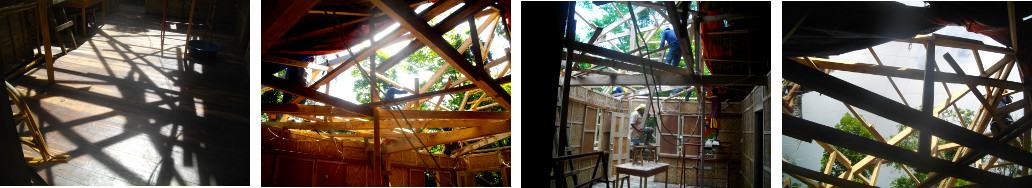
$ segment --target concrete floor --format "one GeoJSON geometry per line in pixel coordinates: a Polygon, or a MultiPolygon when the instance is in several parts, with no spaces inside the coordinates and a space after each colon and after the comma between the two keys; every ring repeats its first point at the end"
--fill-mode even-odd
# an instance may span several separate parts
{"type": "MultiPolygon", "coordinates": [[[[646,179],[647,183],[646,183],[648,188],[657,188],[664,187],[665,184],[667,188],[679,188],[681,185],[672,183],[666,184],[663,182],[655,182],[655,175],[646,179]]],[[[630,176],[630,185],[629,187],[634,188],[644,188],[643,184],[642,186],[640,177],[634,176],[630,176]]],[[[606,183],[596,183],[592,185],[592,188],[606,188],[606,183]]],[[[611,183],[609,187],[617,187],[617,183],[611,183]]],[[[620,187],[628,187],[626,182],[624,182],[620,187]]],[[[691,187],[693,186],[688,186],[691,187]]]]}

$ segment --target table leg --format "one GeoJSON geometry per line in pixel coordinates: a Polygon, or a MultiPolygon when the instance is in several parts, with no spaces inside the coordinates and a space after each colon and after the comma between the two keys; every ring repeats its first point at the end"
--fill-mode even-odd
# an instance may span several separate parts
{"type": "MultiPolygon", "coordinates": [[[[106,12],[106,2],[102,0],[101,0],[102,16],[101,14],[102,18],[102,24],[106,24],[105,20],[106,12]]],[[[98,27],[99,29],[99,26],[98,27]]]]}
{"type": "Polygon", "coordinates": [[[87,14],[85,10],[86,8],[84,5],[81,9],[82,19],[83,37],[87,36],[86,29],[86,27],[89,25],[86,22],[86,18],[87,14]]]}
{"type": "Polygon", "coordinates": [[[670,180],[668,179],[669,177],[669,172],[665,172],[665,176],[666,182],[664,182],[664,188],[667,188],[670,180]]]}

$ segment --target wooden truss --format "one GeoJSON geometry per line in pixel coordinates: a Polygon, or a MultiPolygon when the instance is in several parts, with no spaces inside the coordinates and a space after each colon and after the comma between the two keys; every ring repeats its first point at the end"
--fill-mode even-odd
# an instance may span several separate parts
{"type": "Polygon", "coordinates": [[[477,112],[495,106],[511,109],[510,96],[500,85],[511,82],[509,54],[497,59],[487,59],[487,54],[502,14],[492,0],[441,0],[429,5],[421,14],[412,10],[423,3],[408,4],[403,1],[371,0],[372,10],[325,11],[312,9],[321,2],[317,0],[301,0],[297,1],[278,1],[274,10],[263,16],[262,33],[262,61],[272,63],[309,69],[313,71],[312,83],[308,85],[297,84],[271,75],[262,75],[261,84],[269,89],[277,89],[297,97],[285,104],[262,104],[261,113],[288,115],[301,118],[305,122],[287,122],[288,118],[280,118],[278,122],[262,122],[262,128],[310,130],[349,130],[355,134],[323,134],[343,139],[372,138],[374,174],[379,173],[382,155],[406,151],[442,144],[482,140],[479,144],[471,144],[459,149],[464,155],[482,146],[489,140],[498,141],[500,136],[508,137],[511,125],[510,112],[477,112]],[[384,32],[386,36],[351,54],[321,62],[311,62],[299,61],[267,54],[268,49],[280,44],[335,32],[336,28],[360,23],[367,20],[378,20],[393,19],[402,26],[398,29],[384,32]],[[380,98],[376,87],[371,87],[371,102],[364,104],[355,104],[326,93],[330,90],[322,87],[353,67],[358,68],[372,84],[381,79],[396,88],[409,91],[412,95],[389,100],[380,98]],[[404,86],[379,74],[391,68],[424,46],[429,48],[446,61],[424,85],[404,86]],[[362,18],[287,38],[282,37],[297,23],[308,14],[324,14],[358,16],[362,18]],[[479,99],[464,100],[462,111],[428,111],[414,110],[419,105],[437,97],[436,105],[438,110],[444,95],[465,92],[466,97],[475,92],[484,92],[479,99]],[[451,46],[442,36],[445,32],[467,24],[479,34],[468,39],[457,49],[451,46]],[[404,48],[384,62],[371,62],[369,67],[355,66],[387,47],[399,43],[407,43],[404,48]],[[437,91],[429,91],[431,85],[440,82],[446,70],[452,67],[464,76],[456,80],[446,80],[446,85],[437,91]],[[427,21],[452,9],[456,10],[431,27],[427,21]],[[421,133],[422,128],[439,128],[454,127],[454,131],[421,133]],[[475,62],[470,62],[460,54],[469,49],[478,57],[475,62]],[[495,75],[491,75],[490,69],[505,64],[503,71],[495,75]],[[325,105],[299,105],[305,98],[325,105]],[[486,35],[486,46],[478,38],[480,34],[486,35]],[[381,138],[391,138],[391,142],[380,144],[381,138]],[[400,109],[382,107],[403,104],[400,109]],[[474,83],[469,85],[459,85],[467,81],[474,83]],[[477,19],[484,21],[477,26],[477,19]],[[318,77],[324,71],[326,76],[318,77]],[[485,101],[495,101],[489,104],[485,101]]]}
{"type": "MultiPolygon", "coordinates": [[[[1001,97],[1018,93],[1028,98],[1030,86],[1027,81],[1020,83],[1006,80],[1016,63],[1015,50],[987,45],[973,40],[941,35],[921,35],[905,41],[924,43],[929,51],[927,59],[934,61],[934,46],[969,49],[974,55],[979,71],[975,73],[965,73],[948,53],[943,57],[953,69],[954,74],[937,69],[933,61],[926,66],[935,69],[917,70],[883,65],[874,50],[868,48],[877,64],[840,61],[810,57],[783,59],[784,78],[794,83],[787,95],[783,97],[784,134],[804,141],[815,141],[831,155],[822,172],[814,171],[783,162],[785,173],[812,187],[838,186],[845,187],[873,187],[878,179],[878,168],[890,162],[902,164],[909,178],[920,183],[918,187],[946,187],[961,179],[991,187],[1013,185],[1032,181],[1027,173],[1032,161],[1031,117],[1028,113],[1032,106],[1024,99],[997,109],[1001,97]],[[843,102],[847,108],[873,136],[872,140],[793,116],[795,102],[803,88],[817,92],[843,102]],[[885,76],[898,95],[898,100],[890,99],[827,74],[824,70],[844,71],[885,76]],[[963,121],[958,125],[940,119],[937,114],[951,107],[961,117],[955,102],[967,95],[976,98],[981,105],[972,124],[968,124],[963,121]],[[893,81],[899,78],[924,80],[925,94],[921,105],[926,109],[914,110],[893,81]],[[892,138],[886,138],[855,111],[854,107],[908,126],[892,138]],[[997,133],[983,134],[993,119],[1019,109],[1025,109],[1027,114],[997,133]],[[910,151],[897,146],[903,139],[917,131],[928,136],[919,140],[918,151],[910,151]],[[987,170],[1012,165],[1021,169],[1020,177],[1015,178],[993,173],[987,170]],[[1004,54],[1003,58],[988,67],[983,66],[979,51],[1004,54]],[[933,104],[931,88],[937,83],[942,85],[949,95],[946,99],[933,104]],[[859,161],[851,161],[833,146],[846,148],[868,155],[859,161]],[[832,166],[837,163],[845,167],[847,171],[841,174],[830,174],[832,166]],[[910,168],[920,169],[929,172],[928,178],[918,179],[910,168]],[[965,84],[966,88],[952,90],[945,83],[965,84]],[[957,149],[953,158],[945,158],[943,152],[950,149],[957,149]],[[875,169],[870,177],[863,176],[860,172],[871,168],[875,169]],[[947,144],[935,144],[939,138],[952,142],[947,144]],[[851,180],[860,179],[860,183],[851,180]]],[[[1023,81],[1028,72],[1019,72],[1023,81]]]]}

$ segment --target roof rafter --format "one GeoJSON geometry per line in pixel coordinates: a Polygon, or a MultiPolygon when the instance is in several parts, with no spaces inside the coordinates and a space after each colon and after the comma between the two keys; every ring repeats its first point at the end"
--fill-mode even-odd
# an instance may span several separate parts
{"type": "MultiPolygon", "coordinates": [[[[392,119],[382,119],[380,129],[384,130],[388,129],[405,128],[429,128],[462,127],[474,127],[491,124],[505,123],[505,120],[492,120],[488,119],[468,120],[427,120],[395,121],[392,119]]],[[[262,122],[262,127],[270,127],[286,129],[311,130],[373,130],[373,121],[348,121],[346,122],[262,122]]]]}
{"type": "MultiPolygon", "coordinates": [[[[428,44],[428,46],[465,76],[473,81],[473,83],[490,95],[494,97],[504,108],[510,109],[509,99],[510,95],[497,83],[493,79],[489,77],[485,70],[478,70],[447,42],[442,38],[441,33],[437,31],[428,24],[426,20],[415,16],[415,14],[398,2],[391,2],[378,0],[371,1],[380,9],[399,22],[402,27],[410,31],[420,40],[428,44]]],[[[486,0],[480,0],[471,4],[482,4],[486,0]]]]}
{"type": "Polygon", "coordinates": [[[447,131],[431,136],[424,138],[419,138],[423,142],[405,142],[401,141],[388,144],[384,147],[387,153],[392,153],[426,147],[436,145],[451,143],[473,138],[503,133],[510,132],[510,126],[511,120],[507,120],[503,123],[495,124],[490,124],[477,127],[462,129],[451,131],[447,131]]]}

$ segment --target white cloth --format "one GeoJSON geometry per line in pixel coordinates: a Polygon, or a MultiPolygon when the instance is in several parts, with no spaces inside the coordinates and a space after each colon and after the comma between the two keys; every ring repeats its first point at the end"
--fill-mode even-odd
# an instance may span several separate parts
{"type": "Polygon", "coordinates": [[[638,130],[644,130],[644,119],[641,114],[640,114],[636,111],[634,112],[633,112],[630,118],[630,124],[628,133],[628,137],[633,140],[636,139],[641,139],[643,132],[642,132],[638,130]]]}

